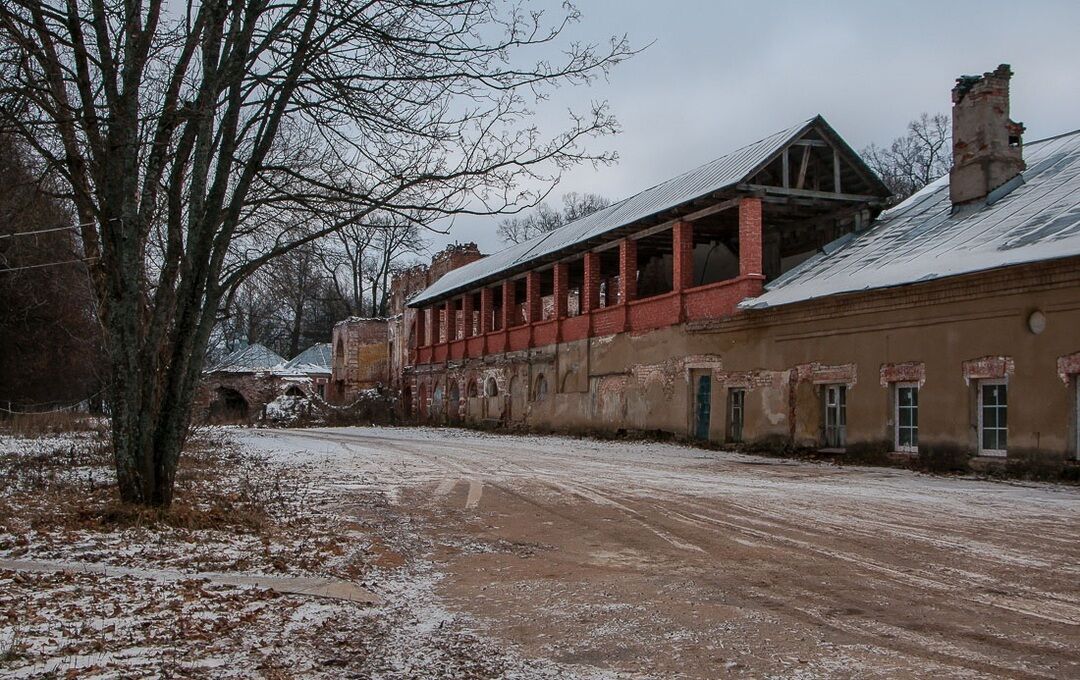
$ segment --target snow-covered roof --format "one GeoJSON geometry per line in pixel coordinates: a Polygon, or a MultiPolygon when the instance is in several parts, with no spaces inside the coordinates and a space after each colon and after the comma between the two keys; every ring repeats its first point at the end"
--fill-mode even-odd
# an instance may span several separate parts
{"type": "Polygon", "coordinates": [[[319,343],[311,346],[292,359],[284,363],[279,369],[290,372],[315,373],[331,373],[332,359],[332,347],[330,343],[319,343]]]}
{"type": "Polygon", "coordinates": [[[1024,153],[1027,169],[1017,178],[991,193],[986,200],[954,210],[950,199],[948,174],[881,215],[866,232],[844,237],[793,270],[766,285],[764,294],[741,302],[740,308],[753,309],[773,307],[836,294],[902,285],[1007,266],[1080,255],[1080,130],[1024,145],[1024,153]]]}
{"type": "Polygon", "coordinates": [[[821,116],[816,116],[734,151],[717,159],[563,226],[449,272],[408,302],[412,307],[443,298],[509,271],[522,264],[560,251],[569,250],[599,236],[735,185],[752,175],[808,130],[815,126],[840,139],[821,116]]]}
{"type": "Polygon", "coordinates": [[[206,370],[207,373],[218,372],[234,372],[243,373],[269,370],[285,362],[284,358],[262,345],[257,343],[238,348],[212,367],[206,370]]]}

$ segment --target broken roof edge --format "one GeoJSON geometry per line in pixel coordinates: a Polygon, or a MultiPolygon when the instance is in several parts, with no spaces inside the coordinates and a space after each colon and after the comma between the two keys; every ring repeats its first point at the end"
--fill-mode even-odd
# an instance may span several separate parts
{"type": "Polygon", "coordinates": [[[483,286],[495,281],[512,277],[531,268],[530,264],[543,255],[563,259],[588,242],[639,223],[658,219],[663,213],[680,209],[711,194],[736,188],[742,181],[757,174],[780,156],[783,150],[816,127],[835,148],[846,156],[848,160],[883,199],[892,194],[881,180],[819,113],[795,125],[778,131],[735,149],[714,159],[640,191],[603,209],[521,243],[512,245],[486,257],[449,272],[407,301],[406,306],[413,307],[440,302],[471,288],[483,286]],[[602,220],[604,215],[615,215],[630,202],[667,186],[674,186],[726,160],[732,159],[758,145],[767,145],[751,167],[740,169],[740,175],[726,178],[722,183],[685,196],[627,220],[617,220],[599,230],[595,226],[575,239],[547,253],[533,254],[546,242],[581,226],[585,220],[593,221],[602,220]],[[516,250],[521,250],[506,264],[484,272],[485,265],[516,250]],[[450,275],[463,279],[442,289],[438,286],[450,275]],[[469,277],[469,270],[477,270],[478,274],[469,277]]]}

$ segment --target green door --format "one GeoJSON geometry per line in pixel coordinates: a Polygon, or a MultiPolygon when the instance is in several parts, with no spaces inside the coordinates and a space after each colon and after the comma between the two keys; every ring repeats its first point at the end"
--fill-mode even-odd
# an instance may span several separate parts
{"type": "Polygon", "coordinates": [[[694,436],[701,440],[708,440],[709,436],[711,403],[711,375],[700,375],[697,380],[696,397],[695,401],[696,405],[695,416],[694,436]]]}

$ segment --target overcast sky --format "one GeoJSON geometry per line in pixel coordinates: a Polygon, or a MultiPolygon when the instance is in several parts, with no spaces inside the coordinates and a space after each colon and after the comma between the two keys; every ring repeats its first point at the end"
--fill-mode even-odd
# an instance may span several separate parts
{"type": "MultiPolygon", "coordinates": [[[[1027,125],[1027,142],[1080,128],[1080,1],[998,1],[812,2],[669,0],[578,0],[584,18],[572,31],[572,38],[597,40],[625,32],[637,47],[653,43],[647,50],[616,68],[609,79],[587,88],[563,88],[547,109],[584,108],[590,100],[608,100],[623,129],[620,135],[600,141],[598,147],[617,151],[620,162],[607,168],[580,167],[565,175],[553,194],[553,206],[566,191],[593,192],[618,200],[820,112],[857,151],[872,142],[883,144],[902,133],[908,121],[922,112],[949,112],[951,88],[957,75],[987,72],[1003,62],[1013,65],[1011,117],[1027,125]]],[[[432,237],[432,251],[450,242],[476,241],[489,254],[503,247],[495,233],[500,217],[456,219],[449,235],[432,237]]],[[[537,121],[551,131],[560,119],[546,115],[537,121]]]]}

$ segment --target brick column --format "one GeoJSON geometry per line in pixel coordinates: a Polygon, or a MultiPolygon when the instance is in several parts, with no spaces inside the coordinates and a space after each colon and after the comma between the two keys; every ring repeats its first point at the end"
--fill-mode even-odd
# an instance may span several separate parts
{"type": "Polygon", "coordinates": [[[426,345],[426,309],[421,308],[415,311],[415,319],[414,346],[418,348],[426,345]]]}
{"type": "Polygon", "coordinates": [[[541,288],[541,273],[536,271],[529,271],[526,276],[527,297],[526,306],[526,312],[528,323],[532,324],[541,320],[542,316],[542,301],[540,292],[541,288]]]}
{"type": "Polygon", "coordinates": [[[619,303],[626,303],[636,298],[637,268],[637,242],[627,238],[619,242],[619,268],[620,292],[619,303]]]}
{"type": "Polygon", "coordinates": [[[455,303],[452,299],[445,302],[445,326],[446,332],[445,337],[447,343],[451,342],[456,339],[456,328],[455,307],[455,303]]]}
{"type": "Polygon", "coordinates": [[[554,316],[557,320],[567,317],[568,307],[568,264],[564,263],[554,265],[553,274],[554,304],[554,316]]]}
{"type": "Polygon", "coordinates": [[[600,264],[600,257],[598,253],[589,252],[584,255],[584,274],[580,299],[580,310],[583,315],[599,308],[600,264]]]}
{"type": "Polygon", "coordinates": [[[473,297],[472,293],[467,293],[462,299],[463,334],[462,337],[467,339],[473,336],[474,320],[473,297]]]}
{"type": "Polygon", "coordinates": [[[479,330],[481,334],[485,334],[491,331],[493,319],[492,317],[494,302],[493,290],[489,287],[485,287],[481,291],[480,318],[480,325],[479,330]]]}
{"type": "Polygon", "coordinates": [[[503,331],[507,331],[513,324],[515,316],[515,297],[516,281],[509,280],[504,282],[502,291],[503,295],[502,320],[503,331]]]}
{"type": "Polygon", "coordinates": [[[739,252],[740,276],[755,275],[762,275],[762,200],[757,197],[745,197],[739,200],[738,214],[739,220],[739,252]]]}
{"type": "Polygon", "coordinates": [[[673,234],[673,291],[681,291],[693,286],[693,228],[690,222],[680,221],[675,224],[672,230],[673,234]]]}

